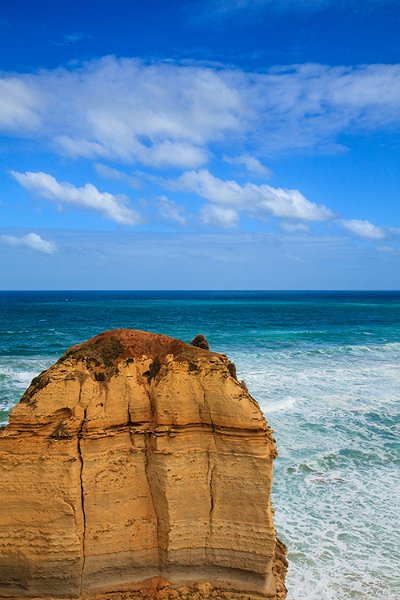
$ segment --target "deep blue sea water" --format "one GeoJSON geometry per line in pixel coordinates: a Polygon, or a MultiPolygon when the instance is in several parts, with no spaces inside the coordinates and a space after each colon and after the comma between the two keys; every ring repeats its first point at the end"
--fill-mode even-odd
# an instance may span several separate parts
{"type": "Polygon", "coordinates": [[[52,364],[69,346],[110,328],[127,327],[168,334],[189,341],[198,333],[205,333],[213,350],[226,353],[236,363],[239,375],[259,402],[275,432],[280,455],[275,464],[274,501],[277,530],[289,548],[290,567],[287,581],[290,600],[398,600],[400,596],[400,529],[399,525],[400,487],[400,293],[390,292],[32,292],[2,292],[0,298],[0,422],[5,422],[9,411],[35,375],[52,364]]]}

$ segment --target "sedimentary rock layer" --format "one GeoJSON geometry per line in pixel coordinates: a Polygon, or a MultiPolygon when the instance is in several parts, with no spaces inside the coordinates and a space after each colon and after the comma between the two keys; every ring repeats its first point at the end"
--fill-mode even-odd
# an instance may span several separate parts
{"type": "Polygon", "coordinates": [[[10,423],[0,434],[0,597],[71,598],[97,597],[118,600],[138,598],[285,598],[285,547],[276,540],[271,507],[272,463],[276,453],[273,438],[256,401],[236,378],[234,367],[226,357],[165,336],[131,330],[108,331],[68,351],[57,363],[34,380],[10,416],[10,423]]]}

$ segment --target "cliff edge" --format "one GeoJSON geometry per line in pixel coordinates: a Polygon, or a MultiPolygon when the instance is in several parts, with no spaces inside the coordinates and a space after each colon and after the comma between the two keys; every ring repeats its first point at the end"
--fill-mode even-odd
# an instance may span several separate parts
{"type": "Polygon", "coordinates": [[[72,348],[54,365],[35,379],[11,413],[9,424],[0,433],[0,598],[97,598],[123,600],[146,598],[173,599],[283,599],[287,596],[284,581],[286,570],[285,547],[276,539],[271,506],[272,465],[276,452],[274,440],[257,403],[237,380],[233,364],[224,356],[165,336],[133,330],[108,331],[72,348]]]}

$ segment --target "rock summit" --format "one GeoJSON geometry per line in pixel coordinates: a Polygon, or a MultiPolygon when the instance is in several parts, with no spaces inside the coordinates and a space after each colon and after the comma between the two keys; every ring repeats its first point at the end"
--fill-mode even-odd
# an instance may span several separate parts
{"type": "Polygon", "coordinates": [[[0,598],[90,598],[124,600],[144,598],[171,599],[285,599],[285,547],[276,539],[271,504],[272,466],[276,451],[273,437],[258,405],[236,377],[234,367],[227,357],[162,335],[132,330],[107,331],[67,351],[57,363],[34,379],[10,415],[9,423],[0,433],[0,598]]]}

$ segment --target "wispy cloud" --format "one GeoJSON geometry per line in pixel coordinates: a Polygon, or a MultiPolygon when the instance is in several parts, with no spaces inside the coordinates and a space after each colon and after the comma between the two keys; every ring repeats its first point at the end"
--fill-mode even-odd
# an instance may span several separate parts
{"type": "Polygon", "coordinates": [[[265,166],[257,157],[244,153],[237,156],[224,156],[223,159],[226,163],[230,164],[244,167],[250,175],[257,177],[261,177],[268,178],[272,176],[272,171],[265,166]]]}
{"type": "Polygon", "coordinates": [[[109,179],[119,181],[135,189],[139,189],[141,186],[140,180],[133,176],[118,169],[100,163],[96,163],[95,168],[96,172],[103,177],[109,179]]]}
{"type": "Polygon", "coordinates": [[[385,231],[381,228],[373,224],[366,220],[352,219],[350,220],[341,220],[340,222],[342,226],[346,229],[350,231],[354,234],[360,237],[371,239],[382,239],[386,236],[385,231]]]}
{"type": "Polygon", "coordinates": [[[200,211],[200,219],[205,225],[209,225],[213,227],[231,228],[237,227],[239,224],[239,215],[237,211],[232,208],[208,204],[205,204],[200,211]]]}
{"type": "Polygon", "coordinates": [[[1,241],[6,244],[14,247],[18,246],[25,247],[42,252],[48,254],[53,254],[57,251],[57,247],[55,243],[48,241],[44,239],[39,235],[35,233],[30,233],[19,237],[11,235],[4,235],[0,236],[1,241]]]}
{"type": "Polygon", "coordinates": [[[105,123],[109,116],[104,116],[103,123],[98,122],[95,128],[99,127],[103,132],[99,135],[103,142],[96,142],[81,138],[66,135],[56,136],[54,142],[62,154],[72,158],[82,157],[89,158],[107,158],[130,163],[138,162],[146,166],[159,167],[181,167],[186,168],[201,165],[207,162],[207,152],[203,149],[186,142],[166,140],[151,144],[148,146],[137,139],[131,137],[128,125],[125,132],[113,130],[112,124],[105,123]]]}
{"type": "Polygon", "coordinates": [[[158,198],[157,207],[159,212],[163,219],[174,222],[182,226],[186,224],[186,218],[184,208],[175,202],[163,195],[158,198]]]}
{"type": "Polygon", "coordinates": [[[244,166],[260,171],[263,156],[290,151],[315,151],[339,148],[338,142],[340,134],[400,128],[400,65],[327,66],[314,64],[295,65],[273,69],[265,73],[251,73],[232,68],[174,64],[160,61],[149,64],[137,59],[121,59],[107,57],[68,68],[29,74],[4,75],[0,80],[0,129],[23,136],[36,137],[67,156],[114,160],[120,162],[137,163],[156,168],[174,167],[188,169],[203,167],[211,157],[227,155],[231,144],[246,144],[249,153],[240,158],[244,166]]]}
{"type": "Polygon", "coordinates": [[[42,113],[44,100],[38,87],[30,84],[25,77],[17,76],[11,76],[0,78],[0,129],[6,132],[18,132],[30,135],[34,132],[38,135],[42,135],[41,129],[43,125],[40,113],[42,113]]]}
{"type": "Polygon", "coordinates": [[[116,196],[107,192],[101,192],[93,185],[88,183],[81,187],[77,187],[67,182],[59,182],[51,175],[41,172],[27,172],[23,173],[12,171],[11,173],[16,180],[25,188],[30,191],[37,193],[40,197],[55,201],[60,205],[67,204],[72,204],[81,208],[92,210],[97,212],[109,219],[117,223],[122,224],[134,225],[140,222],[140,217],[138,213],[127,206],[123,197],[116,196]]]}
{"type": "Polygon", "coordinates": [[[51,42],[56,46],[71,46],[76,44],[84,40],[93,39],[94,35],[84,33],[79,31],[72,32],[63,34],[61,41],[59,39],[51,42]]]}
{"type": "Polygon", "coordinates": [[[270,13],[280,14],[290,12],[315,12],[330,8],[338,10],[347,10],[369,11],[381,5],[389,4],[394,0],[365,0],[361,3],[357,0],[202,0],[191,2],[189,13],[192,22],[199,24],[208,23],[213,20],[226,19],[239,17],[246,13],[247,15],[256,14],[262,11],[267,11],[270,13]]]}
{"type": "Polygon", "coordinates": [[[382,246],[377,246],[377,250],[380,252],[387,253],[385,254],[400,256],[400,252],[399,248],[387,245],[380,245],[382,246]]]}
{"type": "MultiPolygon", "coordinates": [[[[262,220],[271,215],[281,218],[305,221],[321,221],[331,218],[334,214],[326,207],[312,202],[303,196],[300,191],[273,187],[265,184],[259,185],[249,182],[242,185],[234,180],[223,180],[213,175],[206,169],[198,171],[189,171],[174,180],[170,181],[170,186],[176,190],[182,190],[194,193],[214,204],[237,211],[242,211],[251,216],[262,220]]],[[[232,217],[231,222],[235,221],[232,217]]]]}
{"type": "Polygon", "coordinates": [[[71,45],[81,41],[85,39],[90,39],[94,36],[80,32],[71,32],[73,33],[68,33],[63,35],[63,41],[64,45],[71,45]]]}
{"type": "Polygon", "coordinates": [[[308,232],[309,231],[309,227],[307,224],[303,223],[296,223],[282,222],[280,226],[282,230],[288,233],[304,232],[308,232]]]}

